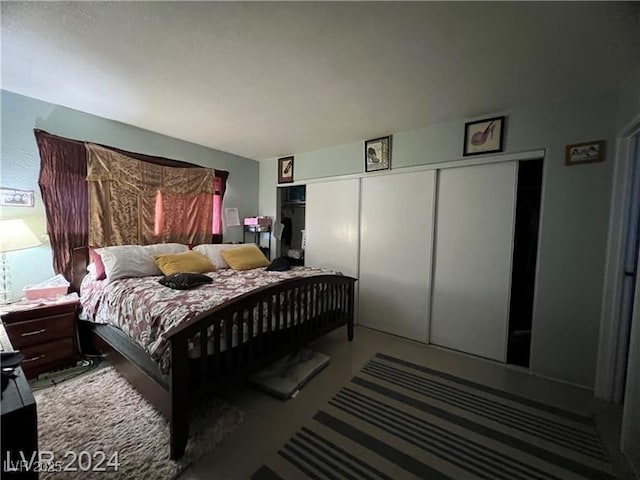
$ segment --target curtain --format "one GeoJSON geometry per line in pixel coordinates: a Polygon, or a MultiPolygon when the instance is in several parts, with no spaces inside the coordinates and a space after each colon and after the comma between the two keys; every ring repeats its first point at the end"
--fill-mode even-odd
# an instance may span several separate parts
{"type": "Polygon", "coordinates": [[[67,279],[71,279],[72,267],[71,261],[73,249],[87,244],[88,222],[88,213],[85,148],[82,142],[56,137],[36,130],[36,137],[41,159],[41,167],[38,181],[45,209],[47,224],[47,230],[53,254],[53,267],[55,272],[63,274],[67,279]]]}
{"type": "Polygon", "coordinates": [[[216,170],[216,174],[214,182],[213,212],[212,233],[212,243],[222,243],[223,232],[222,215],[222,208],[223,200],[226,189],[226,185],[228,176],[228,172],[224,171],[216,170]]]}
{"type": "MultiPolygon", "coordinates": [[[[40,152],[41,166],[39,182],[46,214],[47,229],[52,249],[54,272],[63,274],[68,280],[72,275],[72,249],[88,245],[88,209],[87,166],[85,142],[53,135],[43,130],[33,129],[40,152]]],[[[172,159],[127,151],[112,147],[101,145],[100,146],[139,160],[153,164],[182,168],[202,168],[193,164],[172,159]]],[[[219,207],[221,211],[228,175],[227,171],[215,170],[216,180],[220,182],[219,188],[220,196],[219,207]]],[[[222,233],[212,235],[212,243],[222,243],[222,233]]]]}

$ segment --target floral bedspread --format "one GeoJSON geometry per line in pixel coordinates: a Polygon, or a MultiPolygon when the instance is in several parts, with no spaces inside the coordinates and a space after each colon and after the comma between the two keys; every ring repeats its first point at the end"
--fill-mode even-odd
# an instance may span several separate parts
{"type": "Polygon", "coordinates": [[[98,323],[111,324],[117,326],[149,353],[152,359],[159,362],[162,370],[166,373],[169,368],[169,344],[162,335],[173,327],[223,303],[252,290],[290,278],[340,273],[329,269],[305,267],[293,267],[287,272],[273,272],[260,268],[239,272],[228,268],[207,274],[213,279],[212,283],[189,290],[174,290],[157,283],[161,276],[122,279],[111,282],[98,281],[91,275],[86,275],[82,283],[80,295],[83,318],[98,323]]]}

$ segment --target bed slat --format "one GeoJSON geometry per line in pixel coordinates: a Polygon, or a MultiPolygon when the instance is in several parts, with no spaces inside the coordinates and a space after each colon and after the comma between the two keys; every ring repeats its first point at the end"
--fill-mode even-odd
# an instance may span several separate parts
{"type": "Polygon", "coordinates": [[[200,329],[200,355],[199,360],[201,368],[201,376],[200,381],[203,386],[207,383],[208,370],[207,372],[207,361],[208,357],[207,352],[208,342],[207,331],[207,327],[200,329]]]}

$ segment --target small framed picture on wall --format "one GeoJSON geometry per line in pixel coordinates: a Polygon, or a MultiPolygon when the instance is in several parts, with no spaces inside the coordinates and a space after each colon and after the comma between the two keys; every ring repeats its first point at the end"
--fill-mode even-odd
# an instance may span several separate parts
{"type": "Polygon", "coordinates": [[[504,126],[506,117],[503,116],[465,123],[464,145],[463,156],[476,155],[490,153],[502,152],[504,148],[504,126]]]}
{"type": "Polygon", "coordinates": [[[293,156],[278,158],[278,183],[292,183],[294,180],[294,158],[293,156]]]}
{"type": "Polygon", "coordinates": [[[606,143],[603,139],[598,141],[594,141],[570,145],[566,146],[565,164],[569,166],[582,164],[586,163],[601,162],[605,160],[605,151],[606,143]]]}
{"type": "Polygon", "coordinates": [[[22,190],[7,188],[0,188],[0,205],[3,206],[28,207],[34,207],[34,191],[28,190],[22,190]]]}
{"type": "Polygon", "coordinates": [[[391,153],[391,137],[389,136],[383,137],[365,141],[364,155],[365,163],[365,172],[369,172],[390,169],[391,153]]]}

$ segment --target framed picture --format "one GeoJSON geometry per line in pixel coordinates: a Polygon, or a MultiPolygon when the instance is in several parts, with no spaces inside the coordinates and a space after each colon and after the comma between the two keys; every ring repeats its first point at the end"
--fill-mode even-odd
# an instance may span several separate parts
{"type": "Polygon", "coordinates": [[[278,183],[290,183],[294,181],[294,175],[293,177],[294,167],[294,158],[293,156],[278,158],[278,183]]]}
{"type": "Polygon", "coordinates": [[[239,217],[239,213],[238,208],[225,208],[225,222],[227,227],[237,226],[241,225],[239,217]]]}
{"type": "Polygon", "coordinates": [[[365,141],[364,157],[365,159],[365,172],[369,172],[390,169],[391,153],[391,137],[389,136],[379,138],[365,141]]]}
{"type": "Polygon", "coordinates": [[[503,151],[504,145],[504,132],[505,116],[501,116],[472,122],[465,123],[464,147],[463,156],[466,156],[499,152],[503,151]]]}
{"type": "Polygon", "coordinates": [[[28,207],[34,207],[34,191],[23,190],[4,188],[0,188],[0,205],[5,206],[28,207]]]}
{"type": "Polygon", "coordinates": [[[571,145],[566,146],[565,164],[569,166],[573,165],[596,162],[601,162],[605,160],[605,151],[606,143],[603,139],[599,141],[594,141],[571,145]]]}

